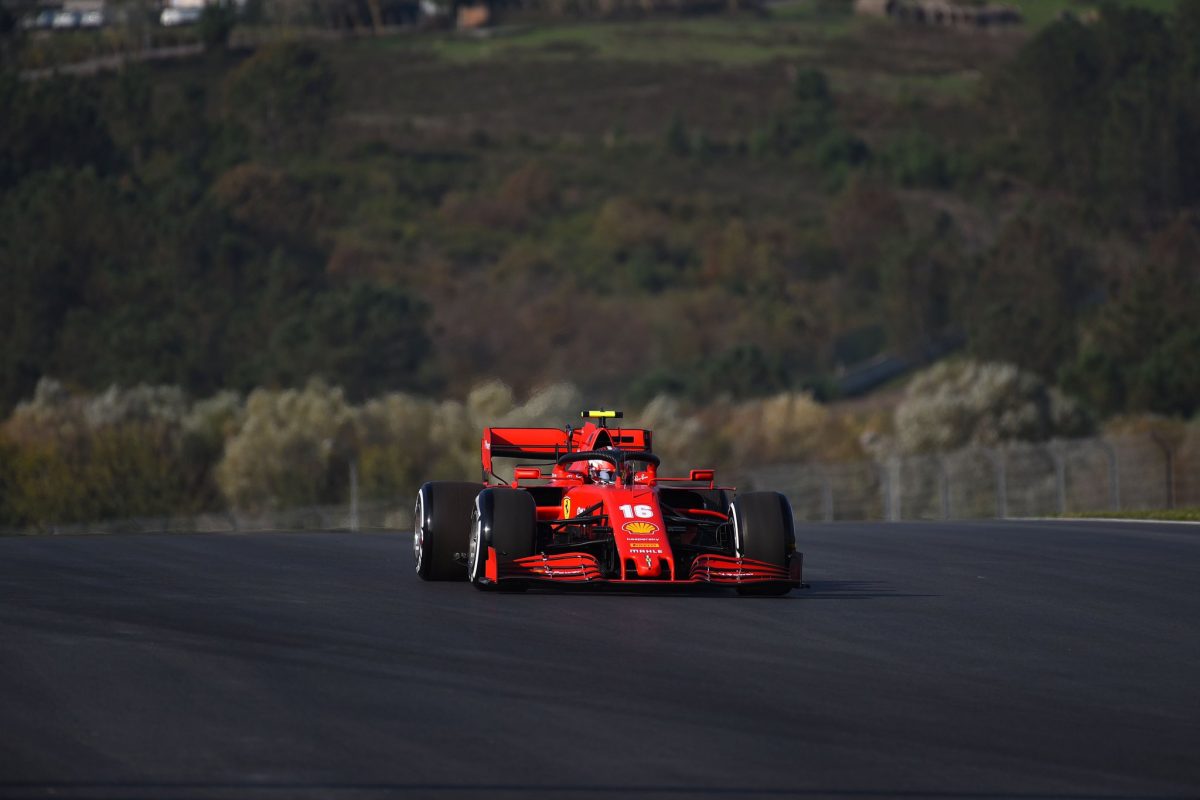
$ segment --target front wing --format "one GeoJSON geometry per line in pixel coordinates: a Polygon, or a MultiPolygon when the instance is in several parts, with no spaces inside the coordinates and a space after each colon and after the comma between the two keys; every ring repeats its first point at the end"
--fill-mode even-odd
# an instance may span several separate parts
{"type": "Polygon", "coordinates": [[[540,554],[503,562],[498,561],[494,547],[489,549],[486,571],[488,582],[497,583],[508,581],[541,581],[565,584],[600,584],[633,587],[644,585],[650,586],[711,584],[733,586],[788,583],[794,587],[802,586],[803,555],[799,553],[792,554],[787,568],[748,558],[715,554],[701,554],[694,559],[686,576],[677,576],[672,579],[613,579],[604,577],[598,559],[589,553],[540,554]]]}

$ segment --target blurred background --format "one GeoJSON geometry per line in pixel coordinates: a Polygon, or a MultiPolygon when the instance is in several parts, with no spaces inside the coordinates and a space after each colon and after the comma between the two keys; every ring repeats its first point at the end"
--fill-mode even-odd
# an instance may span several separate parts
{"type": "Polygon", "coordinates": [[[514,0],[475,4],[400,0],[0,0],[0,529],[21,531],[116,529],[403,526],[414,488],[425,478],[477,478],[479,429],[488,424],[564,424],[592,405],[623,408],[630,425],[653,427],[668,468],[717,467],[728,482],[787,491],[802,519],[1004,516],[1200,504],[1200,0],[957,2],[950,0],[514,0]]]}

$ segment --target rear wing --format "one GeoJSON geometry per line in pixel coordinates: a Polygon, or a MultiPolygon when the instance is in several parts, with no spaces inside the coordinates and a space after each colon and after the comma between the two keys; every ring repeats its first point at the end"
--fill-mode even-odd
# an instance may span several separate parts
{"type": "Polygon", "coordinates": [[[493,458],[555,459],[564,453],[610,446],[624,450],[641,451],[651,450],[651,431],[642,429],[626,429],[600,428],[589,422],[579,429],[569,431],[557,428],[507,428],[493,427],[484,429],[481,446],[481,463],[485,475],[493,474],[493,458]]]}
{"type": "Polygon", "coordinates": [[[483,432],[481,455],[482,468],[485,474],[493,474],[493,457],[518,458],[545,458],[554,459],[560,454],[567,452],[569,440],[565,430],[554,428],[485,428],[483,432]]]}

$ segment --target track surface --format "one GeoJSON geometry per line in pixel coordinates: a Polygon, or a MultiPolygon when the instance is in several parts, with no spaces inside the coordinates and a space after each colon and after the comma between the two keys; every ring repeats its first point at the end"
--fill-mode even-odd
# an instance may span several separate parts
{"type": "Polygon", "coordinates": [[[321,534],[0,539],[0,797],[136,798],[613,797],[1196,797],[1200,788],[1200,525],[975,522],[818,525],[800,529],[812,588],[782,600],[746,599],[723,593],[700,596],[483,594],[464,584],[424,584],[411,575],[410,536],[321,534]]]}

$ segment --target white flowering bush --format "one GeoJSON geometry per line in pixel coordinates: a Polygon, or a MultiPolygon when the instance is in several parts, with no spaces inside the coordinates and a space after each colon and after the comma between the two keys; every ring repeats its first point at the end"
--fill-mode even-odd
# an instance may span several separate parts
{"type": "MultiPolygon", "coordinates": [[[[361,499],[407,499],[422,481],[434,479],[479,480],[480,430],[488,426],[559,426],[580,423],[578,413],[587,405],[579,388],[567,383],[546,386],[521,403],[503,382],[490,381],[474,388],[462,402],[390,393],[354,406],[339,388],[316,381],[298,389],[258,389],[245,398],[231,391],[193,402],[177,386],[112,387],[95,395],[73,393],[57,382],[46,378],[3,426],[6,494],[2,522],[83,521],[132,516],[182,514],[225,508],[249,511],[274,510],[347,502],[352,464],[357,467],[361,499]]],[[[726,399],[703,409],[688,408],[675,398],[659,396],[640,411],[627,408],[626,425],[651,428],[666,472],[709,466],[734,474],[741,465],[800,459],[836,460],[861,455],[837,419],[805,393],[789,393],[737,403],[726,399]]]]}
{"type": "Polygon", "coordinates": [[[2,434],[13,451],[6,469],[7,523],[34,524],[98,520],[110,518],[193,513],[218,506],[221,501],[212,478],[212,468],[220,454],[230,426],[226,422],[237,416],[241,402],[231,392],[191,405],[185,393],[176,386],[112,387],[96,395],[74,394],[52,378],[42,378],[31,399],[20,404],[4,424],[2,434]]]}
{"type": "Polygon", "coordinates": [[[176,386],[151,386],[141,384],[130,388],[111,386],[104,392],[86,400],[83,406],[84,418],[89,428],[94,429],[132,424],[157,424],[178,429],[188,411],[189,401],[183,390],[176,386]]]}
{"type": "Polygon", "coordinates": [[[310,505],[330,499],[345,482],[343,476],[356,448],[355,413],[341,390],[313,380],[303,389],[273,390],[256,389],[248,398],[240,427],[226,443],[223,456],[216,470],[216,479],[225,498],[235,507],[247,509],[277,508],[310,505]]]}
{"type": "Polygon", "coordinates": [[[483,424],[518,427],[523,426],[559,427],[569,422],[578,420],[580,411],[584,409],[585,402],[582,392],[571,383],[558,383],[542,388],[529,397],[525,403],[516,407],[498,419],[489,421],[481,420],[483,424]]]}
{"type": "Polygon", "coordinates": [[[669,469],[678,471],[691,467],[713,467],[735,474],[741,469],[764,463],[807,460],[840,461],[862,457],[862,452],[844,422],[805,392],[785,392],[770,397],[734,402],[725,399],[688,413],[679,400],[665,395],[654,398],[633,421],[637,426],[654,428],[654,447],[669,469]]]}
{"type": "Polygon", "coordinates": [[[1036,376],[1008,364],[975,362],[970,360],[953,360],[942,362],[920,373],[910,382],[894,416],[896,445],[901,453],[939,452],[974,445],[988,446],[1011,440],[1039,441],[1058,436],[1081,436],[1091,431],[1091,422],[1078,404],[1036,376]]]}
{"type": "Polygon", "coordinates": [[[233,435],[241,426],[245,410],[242,398],[236,391],[222,391],[212,397],[196,401],[190,408],[182,420],[183,431],[186,436],[219,455],[223,449],[225,440],[233,435]]]}
{"type": "Polygon", "coordinates": [[[481,427],[490,424],[492,420],[500,419],[511,412],[516,404],[512,388],[500,380],[491,380],[476,387],[469,393],[466,403],[466,408],[471,420],[481,427]]]}
{"type": "Polygon", "coordinates": [[[60,382],[52,378],[41,378],[38,383],[32,398],[17,405],[5,425],[5,431],[9,437],[23,444],[41,444],[75,441],[87,434],[87,423],[84,409],[86,398],[73,396],[60,382]]]}
{"type": "Polygon", "coordinates": [[[472,424],[466,407],[461,403],[450,401],[439,402],[403,394],[391,394],[366,402],[356,415],[361,471],[365,497],[394,498],[411,494],[422,481],[433,479],[463,479],[478,476],[478,431],[472,424]]]}

